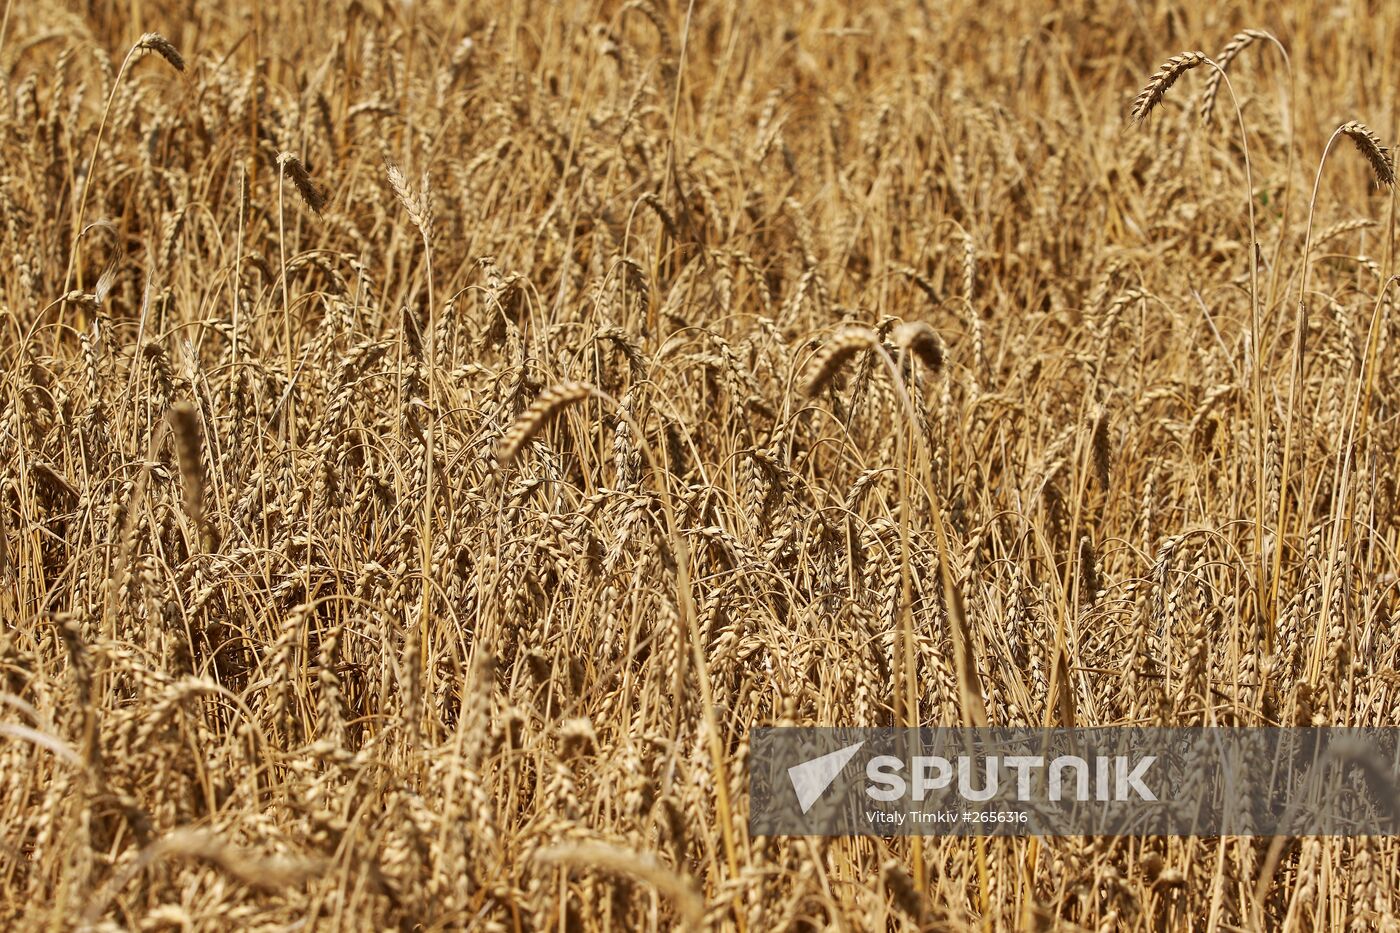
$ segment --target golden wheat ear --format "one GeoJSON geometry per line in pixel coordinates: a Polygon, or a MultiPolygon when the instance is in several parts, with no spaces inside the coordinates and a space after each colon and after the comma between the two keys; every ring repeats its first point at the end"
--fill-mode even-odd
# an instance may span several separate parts
{"type": "Polygon", "coordinates": [[[857,352],[878,345],[879,339],[875,332],[867,328],[858,326],[847,326],[838,331],[832,338],[815,356],[809,368],[804,391],[809,396],[817,393],[832,379],[841,366],[857,352]]]}
{"type": "Polygon", "coordinates": [[[520,415],[502,438],[497,450],[497,461],[502,467],[515,459],[522,447],[540,432],[564,409],[587,398],[595,392],[594,388],[587,383],[571,381],[561,383],[546,389],[529,408],[520,415]]]}
{"type": "Polygon", "coordinates": [[[1215,60],[1216,67],[1211,71],[1202,94],[1199,112],[1202,122],[1208,125],[1212,122],[1214,106],[1220,86],[1230,65],[1237,56],[1256,41],[1272,40],[1271,35],[1263,30],[1247,29],[1236,34],[1225,46],[1215,60]]]}
{"type": "Polygon", "coordinates": [[[176,70],[183,73],[186,69],[185,59],[170,41],[158,33],[148,32],[139,39],[135,46],[136,50],[154,52],[164,59],[176,70]]]}
{"type": "Polygon", "coordinates": [[[1204,53],[1199,51],[1190,51],[1175,56],[1164,62],[1135,99],[1132,108],[1132,118],[1134,122],[1141,123],[1161,101],[1166,93],[1184,73],[1209,61],[1204,53]]]}
{"type": "Polygon", "coordinates": [[[1351,139],[1371,166],[1379,187],[1394,187],[1396,178],[1388,149],[1382,145],[1378,136],[1366,125],[1357,121],[1352,121],[1340,127],[1340,131],[1351,139]]]}

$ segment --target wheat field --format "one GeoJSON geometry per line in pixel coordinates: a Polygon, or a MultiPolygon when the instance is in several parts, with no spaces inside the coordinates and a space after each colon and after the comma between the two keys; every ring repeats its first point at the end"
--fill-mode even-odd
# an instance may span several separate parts
{"type": "Polygon", "coordinates": [[[760,725],[1393,725],[1400,721],[1399,359],[1391,141],[1400,130],[1400,9],[1376,0],[835,3],[369,0],[210,4],[5,1],[0,46],[0,926],[32,930],[1179,929],[1398,930],[1400,848],[1392,838],[765,838],[748,834],[747,735],[760,725]]]}

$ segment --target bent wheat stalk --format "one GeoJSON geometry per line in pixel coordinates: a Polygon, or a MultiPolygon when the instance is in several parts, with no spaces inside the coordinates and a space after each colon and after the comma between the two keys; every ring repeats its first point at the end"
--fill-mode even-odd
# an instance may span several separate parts
{"type": "MultiPolygon", "coordinates": [[[[709,667],[691,588],[689,550],[677,521],[677,506],[666,478],[669,474],[660,468],[651,444],[627,408],[609,394],[587,383],[572,381],[559,384],[544,391],[504,435],[497,451],[498,464],[502,466],[512,461],[522,447],[564,409],[591,396],[596,397],[614,408],[619,417],[626,420],[653,477],[658,477],[657,488],[675,565],[674,572],[677,597],[677,644],[688,641],[700,693],[703,721],[704,738],[714,771],[713,787],[726,863],[732,868],[738,866],[738,839],[734,827],[724,742],[715,708],[714,692],[709,673],[709,667]]],[[[677,664],[675,677],[677,690],[682,689],[686,672],[684,664],[677,664]]],[[[684,659],[685,652],[678,649],[678,655],[684,659]]]]}
{"type": "Polygon", "coordinates": [[[162,57],[177,71],[183,73],[185,69],[184,59],[172,44],[158,33],[147,32],[132,46],[124,59],[113,82],[97,131],[72,227],[73,234],[70,245],[68,267],[65,276],[64,293],[73,285],[73,275],[78,271],[80,242],[83,230],[83,219],[105,127],[121,81],[134,57],[146,52],[154,52],[162,57]]]}
{"type": "Polygon", "coordinates": [[[582,382],[570,381],[555,385],[542,392],[526,411],[521,414],[500,440],[496,454],[498,464],[503,467],[511,463],[517,456],[522,448],[566,408],[595,394],[597,390],[592,385],[582,382]]]}
{"type": "MultiPolygon", "coordinates": [[[[1277,617],[1285,526],[1288,516],[1288,500],[1287,487],[1293,451],[1293,423],[1305,374],[1305,338],[1308,326],[1307,294],[1317,197],[1326,163],[1336,141],[1342,136],[1350,137],[1371,166],[1379,183],[1386,187],[1393,187],[1395,179],[1389,160],[1388,151],[1369,127],[1357,121],[1351,121],[1335,129],[1326,144],[1315,175],[1306,228],[1294,335],[1288,399],[1284,414],[1284,429],[1279,477],[1283,493],[1279,497],[1276,531],[1280,544],[1275,547],[1269,583],[1268,606],[1277,617]]],[[[1317,672],[1310,663],[1308,681],[1315,684],[1317,672]]],[[[1319,615],[1319,626],[1326,622],[1326,612],[1319,615]]],[[[1318,627],[1319,637],[1326,629],[1318,627]]]]}
{"type": "Polygon", "coordinates": [[[1374,172],[1377,184],[1381,187],[1392,187],[1396,180],[1388,149],[1382,145],[1377,135],[1366,125],[1357,121],[1351,121],[1340,127],[1338,131],[1352,139],[1358,150],[1366,159],[1374,172]]]}
{"type": "MultiPolygon", "coordinates": [[[[1250,268],[1250,353],[1254,366],[1251,376],[1253,395],[1252,419],[1260,453],[1255,459],[1255,600],[1264,604],[1265,581],[1263,548],[1264,504],[1264,439],[1266,430],[1261,352],[1261,331],[1258,240],[1254,190],[1247,129],[1239,101],[1223,65],[1207,58],[1188,64],[1179,64],[1174,72],[1169,66],[1181,59],[1194,58],[1198,53],[1188,53],[1171,60],[1149,80],[1147,88],[1139,95],[1138,103],[1145,103],[1144,115],[1160,98],[1165,89],[1184,71],[1201,63],[1209,64],[1213,70],[1207,90],[1212,106],[1220,82],[1224,84],[1230,95],[1237,119],[1245,172],[1245,183],[1250,240],[1249,246],[1250,268]]],[[[1243,41],[1231,41],[1226,50],[1231,59],[1246,45],[1243,41]]],[[[1261,36],[1273,39],[1268,33],[1250,31],[1249,42],[1261,36]]],[[[1077,499],[1074,520],[1077,526],[1080,505],[1077,499]]],[[[1274,40],[1279,48],[1291,70],[1286,51],[1274,40]]],[[[1202,116],[1208,116],[1209,110],[1203,105],[1202,116]]],[[[1281,251],[1284,235],[1281,231],[1279,243],[1281,251]]],[[[1289,159],[1290,167],[1292,146],[1290,134],[1289,159]]],[[[1235,36],[1239,40],[1245,33],[1235,36]]]]}

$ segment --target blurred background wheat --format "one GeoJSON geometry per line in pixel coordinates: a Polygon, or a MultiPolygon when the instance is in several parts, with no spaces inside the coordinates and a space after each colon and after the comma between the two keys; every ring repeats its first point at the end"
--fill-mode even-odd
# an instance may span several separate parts
{"type": "Polygon", "coordinates": [[[1381,2],[834,3],[632,2],[5,2],[0,57],[0,923],[30,929],[914,929],[1396,929],[1397,847],[1393,839],[1140,839],[944,840],[750,838],[746,738],[753,725],[1395,724],[1400,716],[1396,454],[1400,442],[1390,154],[1400,108],[1400,8],[1381,2]]]}

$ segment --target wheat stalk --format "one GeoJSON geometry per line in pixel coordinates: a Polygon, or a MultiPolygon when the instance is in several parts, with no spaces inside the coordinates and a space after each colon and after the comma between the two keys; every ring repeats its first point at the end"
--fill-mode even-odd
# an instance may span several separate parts
{"type": "Polygon", "coordinates": [[[72,226],[72,236],[70,245],[68,269],[65,275],[64,291],[67,292],[80,265],[79,251],[81,238],[84,231],[83,220],[92,180],[95,173],[103,135],[121,79],[126,73],[130,62],[136,55],[153,50],[179,71],[183,73],[185,65],[183,58],[170,42],[158,33],[145,33],[128,51],[114,79],[98,127],[72,226]]]}

